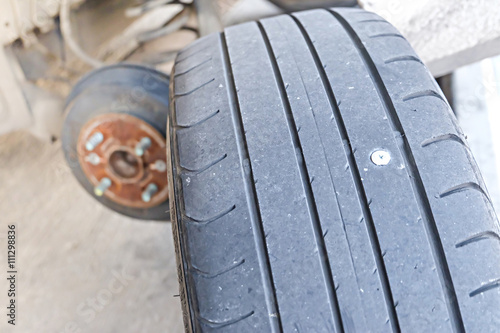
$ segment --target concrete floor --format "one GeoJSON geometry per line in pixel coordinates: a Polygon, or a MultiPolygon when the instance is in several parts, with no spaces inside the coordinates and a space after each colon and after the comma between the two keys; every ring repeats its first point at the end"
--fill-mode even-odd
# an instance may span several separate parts
{"type": "Polygon", "coordinates": [[[24,133],[14,133],[0,137],[0,306],[0,332],[182,332],[183,328],[178,289],[177,277],[170,223],[142,222],[121,216],[101,206],[81,188],[67,167],[59,144],[43,143],[24,133]],[[17,324],[15,328],[6,324],[7,289],[6,272],[6,236],[8,224],[16,224],[18,239],[17,263],[18,267],[17,324]]]}

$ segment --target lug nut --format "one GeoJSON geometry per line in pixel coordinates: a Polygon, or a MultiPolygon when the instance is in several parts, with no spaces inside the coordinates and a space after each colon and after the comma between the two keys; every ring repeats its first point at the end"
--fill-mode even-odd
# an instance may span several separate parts
{"type": "Polygon", "coordinates": [[[97,132],[93,134],[85,144],[85,147],[87,151],[91,151],[95,149],[103,140],[103,135],[101,132],[97,132]]]}
{"type": "Polygon", "coordinates": [[[110,187],[112,183],[110,179],[106,177],[102,178],[99,184],[94,188],[94,192],[96,196],[102,196],[106,190],[110,187]]]}
{"type": "Polygon", "coordinates": [[[156,185],[152,183],[148,185],[145,190],[142,194],[141,196],[143,201],[146,202],[150,202],[155,193],[157,193],[158,189],[157,185],[156,185]]]}
{"type": "Polygon", "coordinates": [[[95,166],[96,164],[97,166],[100,162],[100,158],[97,154],[93,153],[92,153],[85,157],[85,159],[86,161],[95,166]]]}
{"type": "Polygon", "coordinates": [[[151,139],[148,137],[143,137],[138,143],[135,148],[135,152],[137,156],[143,156],[145,152],[151,145],[151,139]]]}

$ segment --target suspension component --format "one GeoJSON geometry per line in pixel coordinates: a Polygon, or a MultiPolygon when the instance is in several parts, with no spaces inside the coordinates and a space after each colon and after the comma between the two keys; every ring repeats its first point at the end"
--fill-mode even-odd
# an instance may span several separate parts
{"type": "Polygon", "coordinates": [[[93,151],[103,140],[103,134],[100,132],[96,132],[86,141],[85,146],[86,150],[89,151],[93,151]]]}
{"type": "Polygon", "coordinates": [[[145,190],[142,194],[141,196],[143,201],[146,202],[150,202],[153,195],[154,196],[158,190],[158,187],[154,184],[152,183],[148,185],[145,190]]]}
{"type": "Polygon", "coordinates": [[[137,156],[143,156],[145,152],[151,145],[151,139],[148,137],[143,137],[138,143],[135,148],[135,152],[137,156]]]}
{"type": "Polygon", "coordinates": [[[166,163],[166,125],[169,109],[169,76],[151,68],[132,64],[122,63],[98,68],[85,76],[74,86],[66,101],[66,116],[61,136],[62,146],[68,165],[83,188],[103,205],[119,213],[135,218],[147,220],[169,221],[168,178],[166,163]],[[157,187],[154,192],[152,187],[148,188],[151,183],[157,187]]]}
{"type": "Polygon", "coordinates": [[[124,206],[138,208],[146,208],[154,206],[167,200],[168,196],[167,178],[164,172],[166,164],[166,145],[165,138],[154,128],[142,120],[131,115],[110,113],[93,118],[82,128],[77,147],[81,166],[87,177],[93,185],[95,195],[105,197],[124,206]],[[90,143],[92,143],[92,152],[88,154],[90,143]]]}
{"type": "Polygon", "coordinates": [[[94,188],[94,191],[95,195],[100,196],[102,196],[108,188],[112,185],[112,181],[109,178],[105,177],[103,178],[102,178],[98,185],[94,188]]]}

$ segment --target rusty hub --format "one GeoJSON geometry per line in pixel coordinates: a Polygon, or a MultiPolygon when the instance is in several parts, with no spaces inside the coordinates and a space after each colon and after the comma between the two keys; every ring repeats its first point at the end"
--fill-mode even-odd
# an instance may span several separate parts
{"type": "Polygon", "coordinates": [[[154,128],[142,120],[133,116],[124,114],[106,114],[93,118],[82,129],[79,136],[77,149],[80,164],[85,174],[94,187],[96,195],[103,195],[113,201],[124,206],[136,208],[148,208],[156,206],[168,199],[168,192],[166,168],[166,142],[164,137],[154,128]]]}

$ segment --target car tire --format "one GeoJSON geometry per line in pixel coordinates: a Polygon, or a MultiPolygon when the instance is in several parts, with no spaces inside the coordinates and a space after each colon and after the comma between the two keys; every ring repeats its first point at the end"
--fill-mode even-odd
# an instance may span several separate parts
{"type": "Polygon", "coordinates": [[[376,14],[357,9],[318,9],[242,24],[198,40],[178,54],[171,82],[171,107],[168,127],[171,211],[187,331],[200,332],[430,332],[495,331],[500,325],[500,241],[499,225],[483,181],[452,110],[435,81],[406,39],[390,24],[376,14]]]}

